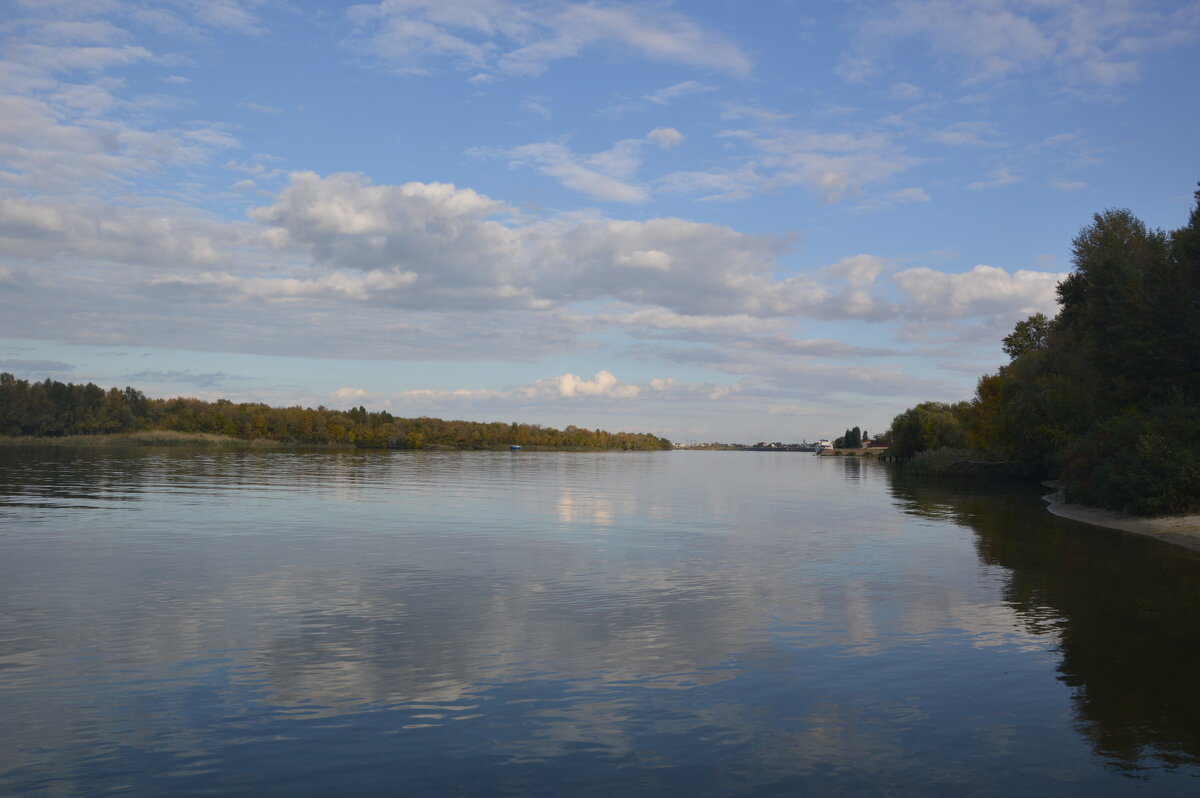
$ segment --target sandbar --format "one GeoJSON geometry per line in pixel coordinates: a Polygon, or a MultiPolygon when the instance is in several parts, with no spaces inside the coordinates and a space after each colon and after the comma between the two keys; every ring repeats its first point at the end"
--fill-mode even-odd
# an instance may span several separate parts
{"type": "Polygon", "coordinates": [[[1145,517],[1131,516],[1100,508],[1063,502],[1058,491],[1042,497],[1048,504],[1049,511],[1058,516],[1085,523],[1147,536],[1200,552],[1200,515],[1183,515],[1156,517],[1145,517]]]}

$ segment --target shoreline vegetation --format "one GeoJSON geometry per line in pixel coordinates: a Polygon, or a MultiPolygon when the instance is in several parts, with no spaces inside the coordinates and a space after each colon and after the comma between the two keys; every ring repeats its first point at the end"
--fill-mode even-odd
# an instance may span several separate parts
{"type": "Polygon", "coordinates": [[[525,450],[585,451],[598,450],[671,450],[672,442],[648,433],[610,432],[568,426],[561,430],[534,424],[469,422],[428,417],[399,418],[385,411],[369,412],[362,406],[345,411],[324,408],[278,407],[219,399],[213,402],[192,398],[151,399],[133,387],[104,389],[94,384],[63,383],[49,379],[39,382],[20,381],[8,372],[0,374],[0,445],[180,446],[267,447],[287,446],[372,449],[446,450],[506,450],[515,445],[525,450]]]}
{"type": "MultiPolygon", "coordinates": [[[[268,450],[293,449],[358,450],[382,447],[364,447],[346,443],[307,443],[295,441],[264,439],[244,439],[210,433],[183,433],[166,430],[149,430],[124,433],[79,435],[52,437],[18,436],[0,436],[0,447],[36,446],[65,447],[141,447],[251,449],[268,450]]],[[[456,446],[427,443],[420,451],[511,451],[511,444],[497,444],[466,449],[456,446]]],[[[620,449],[602,449],[584,446],[551,446],[527,445],[519,449],[526,452],[547,451],[582,452],[593,451],[620,451],[620,449]]]]}
{"type": "Polygon", "coordinates": [[[1180,542],[1179,534],[1200,534],[1200,419],[1200,193],[1186,226],[1170,233],[1149,229],[1126,209],[1098,213],[1073,241],[1073,270],[1057,287],[1059,311],[1052,319],[1038,313],[1020,322],[1002,342],[1011,362],[980,378],[973,399],[957,403],[923,402],[894,417],[889,455],[901,468],[930,475],[988,475],[1057,481],[1058,493],[1050,500],[1052,512],[1082,521],[1180,542]]]}

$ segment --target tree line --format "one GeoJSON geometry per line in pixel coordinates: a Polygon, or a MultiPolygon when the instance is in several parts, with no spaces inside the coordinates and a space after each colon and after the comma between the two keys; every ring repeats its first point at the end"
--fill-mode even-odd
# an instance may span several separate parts
{"type": "Polygon", "coordinates": [[[104,389],[92,383],[76,384],[50,380],[30,382],[6,373],[0,374],[0,436],[54,437],[164,430],[185,433],[210,433],[246,440],[264,440],[313,445],[348,445],[364,448],[420,449],[430,447],[485,449],[512,445],[557,448],[656,450],[673,448],[670,441],[647,433],[610,432],[569,426],[562,430],[538,425],[510,423],[484,423],[424,417],[398,418],[385,411],[369,412],[362,406],[343,411],[325,408],[277,407],[254,403],[235,403],[224,398],[211,402],[193,398],[152,399],[133,387],[104,389]]]}
{"type": "Polygon", "coordinates": [[[959,448],[1009,463],[1014,471],[1033,478],[1057,477],[1068,500],[1142,514],[1184,513],[1200,510],[1200,193],[1187,225],[1170,233],[1149,229],[1127,209],[1108,210],[1095,216],[1073,241],[1073,272],[1057,287],[1058,313],[1052,318],[1038,313],[1018,323],[1002,344],[1011,362],[979,379],[973,400],[955,404],[924,402],[899,414],[892,423],[892,454],[902,458],[941,448],[959,448]]]}

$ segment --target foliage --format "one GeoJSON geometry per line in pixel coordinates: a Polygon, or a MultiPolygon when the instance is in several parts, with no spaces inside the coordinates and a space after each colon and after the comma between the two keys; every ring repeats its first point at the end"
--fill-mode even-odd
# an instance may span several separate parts
{"type": "Polygon", "coordinates": [[[1003,339],[1002,346],[1005,351],[1013,360],[1026,352],[1045,347],[1050,328],[1050,321],[1043,313],[1036,313],[1025,320],[1018,322],[1013,332],[1003,339]]]}
{"type": "Polygon", "coordinates": [[[844,437],[844,448],[861,448],[862,436],[860,428],[857,426],[847,430],[844,437]]]}
{"type": "Polygon", "coordinates": [[[1038,313],[1019,323],[1002,343],[1012,362],[979,380],[973,401],[952,406],[927,401],[898,415],[893,423],[892,455],[906,457],[941,446],[963,446],[1006,460],[1026,476],[1058,476],[1069,499],[1143,514],[1200,511],[1200,190],[1187,225],[1169,234],[1148,228],[1127,210],[1108,210],[1095,216],[1073,241],[1074,271],[1058,286],[1059,313],[1051,320],[1038,313]]]}
{"type": "Polygon", "coordinates": [[[945,447],[962,448],[966,443],[965,421],[969,411],[969,403],[963,402],[953,405],[930,401],[919,404],[894,418],[891,429],[891,445],[888,451],[892,456],[906,458],[923,451],[945,447]]]}
{"type": "Polygon", "coordinates": [[[431,446],[467,449],[496,448],[514,444],[528,447],[607,449],[670,449],[670,441],[648,434],[591,430],[568,426],[563,431],[538,425],[470,422],[423,417],[411,419],[397,418],[385,411],[369,412],[362,406],[346,411],[294,407],[281,409],[253,403],[236,404],[226,399],[209,402],[192,398],[150,399],[134,388],[105,390],[91,383],[81,385],[48,380],[33,383],[0,373],[0,435],[46,437],[165,430],[189,434],[208,433],[246,440],[263,440],[318,445],[350,445],[362,448],[397,448],[418,449],[431,446]]]}
{"type": "Polygon", "coordinates": [[[1008,462],[991,457],[977,450],[946,447],[938,449],[928,450],[916,454],[906,466],[905,470],[910,473],[943,476],[972,476],[990,474],[1009,474],[1011,466],[1008,462]]]}
{"type": "Polygon", "coordinates": [[[1132,410],[1106,420],[1068,446],[1065,453],[1061,478],[1068,501],[1105,505],[1128,512],[1149,515],[1186,512],[1197,508],[1200,497],[1200,407],[1182,401],[1157,407],[1149,411],[1132,410]]]}
{"type": "Polygon", "coordinates": [[[862,447],[864,441],[868,440],[866,433],[861,430],[858,426],[846,430],[844,434],[833,441],[833,445],[835,449],[857,449],[862,447]]]}

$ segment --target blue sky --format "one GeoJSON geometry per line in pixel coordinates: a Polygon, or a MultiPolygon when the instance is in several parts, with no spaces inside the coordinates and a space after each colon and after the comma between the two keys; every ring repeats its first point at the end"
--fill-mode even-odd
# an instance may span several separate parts
{"type": "Polygon", "coordinates": [[[915,401],[967,399],[980,375],[1005,361],[998,342],[1018,319],[1054,308],[1054,286],[1070,267],[1071,238],[1102,208],[1126,206],[1152,226],[1170,229],[1185,222],[1200,169],[1198,97],[1200,2],[1017,0],[870,2],[577,3],[504,0],[387,0],[383,3],[42,0],[4,4],[0,29],[0,368],[23,378],[138,386],[150,394],[391,410],[395,414],[648,430],[682,441],[814,440],[858,425],[877,432],[915,401]]]}

